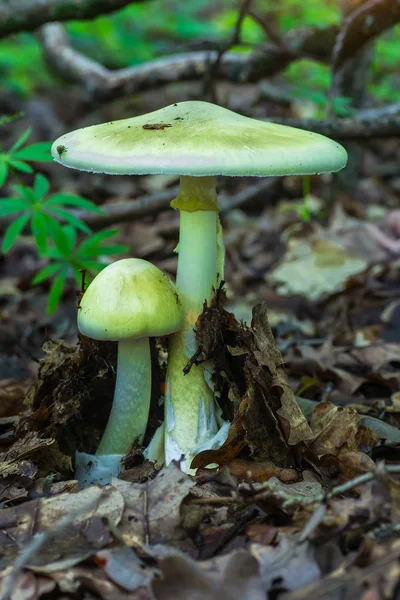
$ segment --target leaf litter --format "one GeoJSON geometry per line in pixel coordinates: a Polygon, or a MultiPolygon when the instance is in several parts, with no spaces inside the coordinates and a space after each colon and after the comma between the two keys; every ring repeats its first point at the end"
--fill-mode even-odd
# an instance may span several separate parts
{"type": "MultiPolygon", "coordinates": [[[[338,202],[327,228],[298,221],[292,210],[284,213],[266,206],[262,196],[246,212],[236,209],[226,214],[227,276],[248,320],[248,326],[223,309],[223,297],[207,308],[197,324],[201,352],[192,362],[214,357],[218,365],[215,376],[224,417],[232,422],[228,440],[222,449],[196,457],[199,467],[196,478],[184,476],[174,465],[158,472],[135,447],[127,458],[123,480],[116,480],[109,486],[78,491],[70,462],[76,448],[93,452],[108,417],[115,377],[115,345],[93,343],[83,337],[78,348],[73,335],[62,324],[65,310],[73,321],[75,312],[62,305],[57,327],[38,317],[44,290],[29,291],[29,309],[15,310],[21,306],[21,277],[14,276],[3,315],[12,307],[17,336],[43,339],[46,327],[53,339],[45,345],[46,359],[40,363],[38,378],[22,405],[33,370],[20,368],[24,361],[1,363],[8,379],[1,383],[0,447],[2,472],[0,476],[1,588],[4,596],[11,577],[11,598],[104,598],[109,599],[230,598],[394,598],[399,578],[399,483],[395,472],[399,459],[399,371],[398,230],[395,210],[385,212],[371,178],[362,180],[363,203],[352,197],[338,202]],[[274,279],[277,271],[295,266],[295,275],[274,279]],[[371,223],[367,213],[377,209],[383,221],[371,223]],[[219,464],[219,469],[205,468],[211,463],[219,464]],[[268,318],[278,344],[272,339],[268,318]]],[[[177,265],[172,253],[177,229],[176,215],[163,213],[153,221],[125,225],[135,256],[145,256],[172,273],[177,265]]],[[[276,189],[291,197],[299,193],[299,178],[286,178],[276,189]]],[[[154,395],[148,438],[161,420],[158,392],[154,395]]],[[[379,183],[392,208],[399,201],[385,178],[379,183]]],[[[16,253],[6,258],[15,273],[23,263],[16,253]]],[[[153,384],[157,392],[164,376],[161,368],[153,384]]],[[[166,358],[162,339],[153,350],[166,358]]],[[[7,353],[9,344],[1,341],[0,351],[7,353]]],[[[111,197],[120,195],[110,181],[111,197]]]]}
{"type": "MultiPolygon", "coordinates": [[[[290,386],[282,355],[274,342],[265,305],[255,305],[250,326],[240,323],[224,307],[224,290],[219,290],[212,305],[204,310],[197,323],[198,352],[187,366],[212,358],[216,363],[214,378],[224,416],[232,421],[227,441],[220,449],[202,452],[193,461],[198,470],[195,479],[184,474],[173,464],[158,472],[142,460],[137,450],[124,479],[114,479],[111,485],[78,491],[75,482],[67,479],[72,470],[71,449],[81,443],[80,423],[98,389],[112,389],[115,348],[96,345],[83,339],[77,348],[58,341],[46,345],[47,356],[40,365],[38,380],[27,396],[31,412],[13,425],[16,439],[1,455],[1,485],[11,492],[5,493],[0,514],[2,598],[28,595],[36,599],[47,594],[65,594],[74,597],[86,592],[105,598],[179,599],[264,598],[266,593],[284,597],[302,597],[303,590],[313,589],[316,597],[329,585],[340,587],[351,571],[358,583],[353,586],[377,585],[373,561],[384,562],[388,568],[379,581],[392,590],[399,549],[392,540],[399,527],[400,502],[399,483],[372,458],[374,450],[386,448],[376,432],[363,424],[361,416],[351,407],[338,407],[327,401],[317,404],[308,422],[290,386]],[[205,468],[213,462],[219,469],[205,468]]],[[[97,411],[92,422],[93,431],[100,430],[104,411],[97,411]]],[[[393,357],[382,354],[380,367],[393,357]]]]}

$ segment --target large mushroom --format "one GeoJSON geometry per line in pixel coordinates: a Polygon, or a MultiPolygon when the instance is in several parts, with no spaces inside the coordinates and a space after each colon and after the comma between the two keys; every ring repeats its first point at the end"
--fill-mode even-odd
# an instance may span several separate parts
{"type": "Polygon", "coordinates": [[[118,341],[117,375],[113,403],[108,422],[95,456],[82,453],[77,453],[77,476],[80,481],[106,483],[111,474],[117,474],[121,457],[127,453],[134,441],[142,442],[148,419],[151,395],[151,364],[149,338],[167,335],[180,329],[183,323],[183,311],[179,295],[174,285],[162,271],[145,260],[130,258],[111,263],[95,277],[83,295],[78,313],[78,326],[81,333],[90,338],[102,341],[118,341]]]}
{"type": "Polygon", "coordinates": [[[185,310],[184,329],[171,337],[165,404],[165,441],[166,463],[185,455],[187,471],[195,448],[213,438],[218,430],[213,390],[207,366],[193,366],[186,376],[182,371],[196,349],[194,325],[205,301],[209,303],[223,275],[224,249],[219,221],[215,175],[243,176],[304,175],[337,171],[345,166],[347,159],[346,151],[337,143],[319,134],[249,118],[212,104],[198,101],[187,101],[178,103],[144,115],[80,129],[60,137],[52,146],[53,158],[65,166],[87,171],[114,174],[175,174],[180,176],[180,192],[171,205],[180,211],[179,254],[177,276],[177,286],[181,294],[185,310]]]}

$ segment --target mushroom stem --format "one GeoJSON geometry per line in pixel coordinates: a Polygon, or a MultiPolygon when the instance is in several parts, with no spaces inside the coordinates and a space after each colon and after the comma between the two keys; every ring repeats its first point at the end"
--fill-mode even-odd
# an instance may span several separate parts
{"type": "Polygon", "coordinates": [[[188,374],[184,375],[183,370],[191,357],[195,354],[197,347],[194,329],[196,321],[203,308],[204,302],[210,303],[219,280],[223,275],[217,265],[221,264],[221,242],[215,181],[215,177],[182,177],[180,193],[171,205],[180,210],[180,233],[179,240],[177,278],[176,284],[181,296],[185,313],[184,328],[172,335],[170,341],[165,400],[165,452],[166,464],[185,456],[185,464],[183,468],[188,472],[192,458],[192,451],[194,447],[212,438],[218,429],[215,411],[214,395],[211,382],[212,370],[210,364],[193,365],[188,374]]]}
{"type": "Polygon", "coordinates": [[[148,418],[151,394],[151,365],[149,337],[124,340],[118,343],[118,354],[117,375],[113,402],[111,411],[107,425],[96,453],[97,456],[113,454],[126,454],[135,440],[142,442],[147,424],[148,418]]]}

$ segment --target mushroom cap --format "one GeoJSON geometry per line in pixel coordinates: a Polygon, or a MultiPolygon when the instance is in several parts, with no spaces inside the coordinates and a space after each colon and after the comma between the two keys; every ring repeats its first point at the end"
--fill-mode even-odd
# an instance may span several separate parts
{"type": "Polygon", "coordinates": [[[120,260],[109,265],[100,272],[89,285],[80,302],[80,308],[78,312],[78,328],[82,334],[93,339],[105,341],[118,341],[136,338],[166,335],[179,330],[183,324],[183,311],[179,295],[174,285],[164,273],[147,261],[134,258],[120,260]]]}
{"type": "Polygon", "coordinates": [[[341,145],[322,135],[303,130],[248,118],[216,105],[199,101],[188,101],[175,104],[147,114],[131,118],[83,128],[64,135],[57,139],[52,146],[52,154],[55,160],[68,167],[94,172],[113,174],[171,174],[193,176],[225,175],[238,176],[301,175],[338,171],[346,165],[347,153],[341,145]]]}

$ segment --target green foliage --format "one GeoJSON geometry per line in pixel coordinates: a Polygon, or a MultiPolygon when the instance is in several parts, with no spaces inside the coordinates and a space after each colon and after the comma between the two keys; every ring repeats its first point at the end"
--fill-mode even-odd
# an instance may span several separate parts
{"type": "Polygon", "coordinates": [[[1,90],[11,92],[23,96],[25,96],[45,85],[50,86],[52,83],[51,75],[43,59],[40,46],[33,35],[27,33],[23,33],[0,41],[0,72],[1,90]]]}
{"type": "Polygon", "coordinates": [[[74,226],[68,225],[62,226],[58,224],[52,237],[53,244],[48,248],[46,254],[50,261],[42,270],[37,273],[33,280],[33,284],[38,284],[50,279],[52,283],[50,289],[47,307],[49,314],[53,313],[60,300],[68,278],[72,274],[79,284],[82,270],[88,271],[89,275],[95,275],[107,265],[105,257],[126,252],[128,248],[123,245],[103,244],[116,234],[118,230],[105,230],[92,235],[79,243],[77,239],[77,232],[74,226]]]}
{"type": "Polygon", "coordinates": [[[4,185],[10,170],[28,173],[33,173],[33,168],[25,161],[51,161],[52,159],[50,152],[50,142],[40,142],[24,147],[23,146],[28,139],[31,133],[31,129],[27,128],[21,135],[9,150],[0,152],[0,187],[4,185]]]}
{"type": "Polygon", "coordinates": [[[0,200],[0,216],[19,215],[7,229],[3,238],[2,247],[3,254],[8,252],[25,226],[29,223],[38,249],[40,257],[46,254],[49,237],[55,239],[58,234],[59,223],[58,218],[78,229],[90,235],[91,230],[83,221],[65,209],[66,206],[73,206],[95,212],[102,212],[95,204],[90,201],[75,195],[65,194],[58,194],[48,195],[50,184],[46,177],[41,174],[36,174],[33,186],[17,185],[10,186],[15,196],[6,198],[0,200]]]}
{"type": "MultiPolygon", "coordinates": [[[[204,41],[217,43],[229,39],[236,22],[239,4],[228,0],[152,0],[151,2],[133,3],[122,10],[93,20],[72,22],[66,25],[74,47],[111,68],[117,68],[142,63],[172,52],[181,52],[191,48],[193,43],[204,41]]],[[[29,34],[20,34],[0,41],[0,89],[7,89],[22,95],[28,95],[44,87],[55,85],[43,60],[38,42],[29,34]]],[[[297,28],[326,26],[339,23],[341,19],[341,4],[336,0],[285,0],[281,2],[266,2],[262,0],[253,0],[252,9],[259,15],[280,35],[297,28]]],[[[376,44],[374,63],[369,91],[380,101],[391,102],[396,101],[398,50],[400,42],[400,28],[396,27],[379,38],[376,44]]],[[[302,82],[308,81],[308,90],[298,91],[298,95],[307,95],[310,102],[315,104],[316,116],[324,116],[322,98],[326,104],[326,94],[330,79],[329,68],[315,63],[299,66],[303,61],[296,61],[289,69],[289,80],[295,89],[304,87],[302,82]]],[[[235,51],[248,52],[257,44],[269,41],[266,33],[251,17],[245,16],[242,29],[242,45],[235,47],[235,51]]]]}
{"type": "MultiPolygon", "coordinates": [[[[97,213],[104,212],[92,202],[77,195],[60,192],[49,194],[50,183],[43,174],[35,173],[32,186],[12,183],[8,186],[13,195],[8,197],[0,198],[0,217],[13,216],[13,220],[6,230],[2,242],[2,253],[8,253],[19,236],[28,225],[35,241],[39,256],[50,261],[34,278],[33,283],[38,284],[48,279],[52,279],[48,301],[48,312],[53,313],[59,302],[67,280],[72,275],[79,282],[79,270],[84,269],[94,275],[106,265],[105,257],[127,251],[127,246],[106,244],[107,240],[115,235],[116,231],[103,231],[93,234],[86,223],[70,212],[70,208],[80,209],[97,213]],[[78,232],[87,236],[83,241],[76,240],[78,232]]],[[[18,173],[31,174],[35,171],[28,161],[51,161],[50,142],[42,142],[26,146],[31,130],[27,129],[17,140],[8,151],[0,151],[0,187],[4,186],[8,177],[18,178],[18,173]]],[[[9,122],[13,118],[8,118],[1,122],[9,122]]]]}

